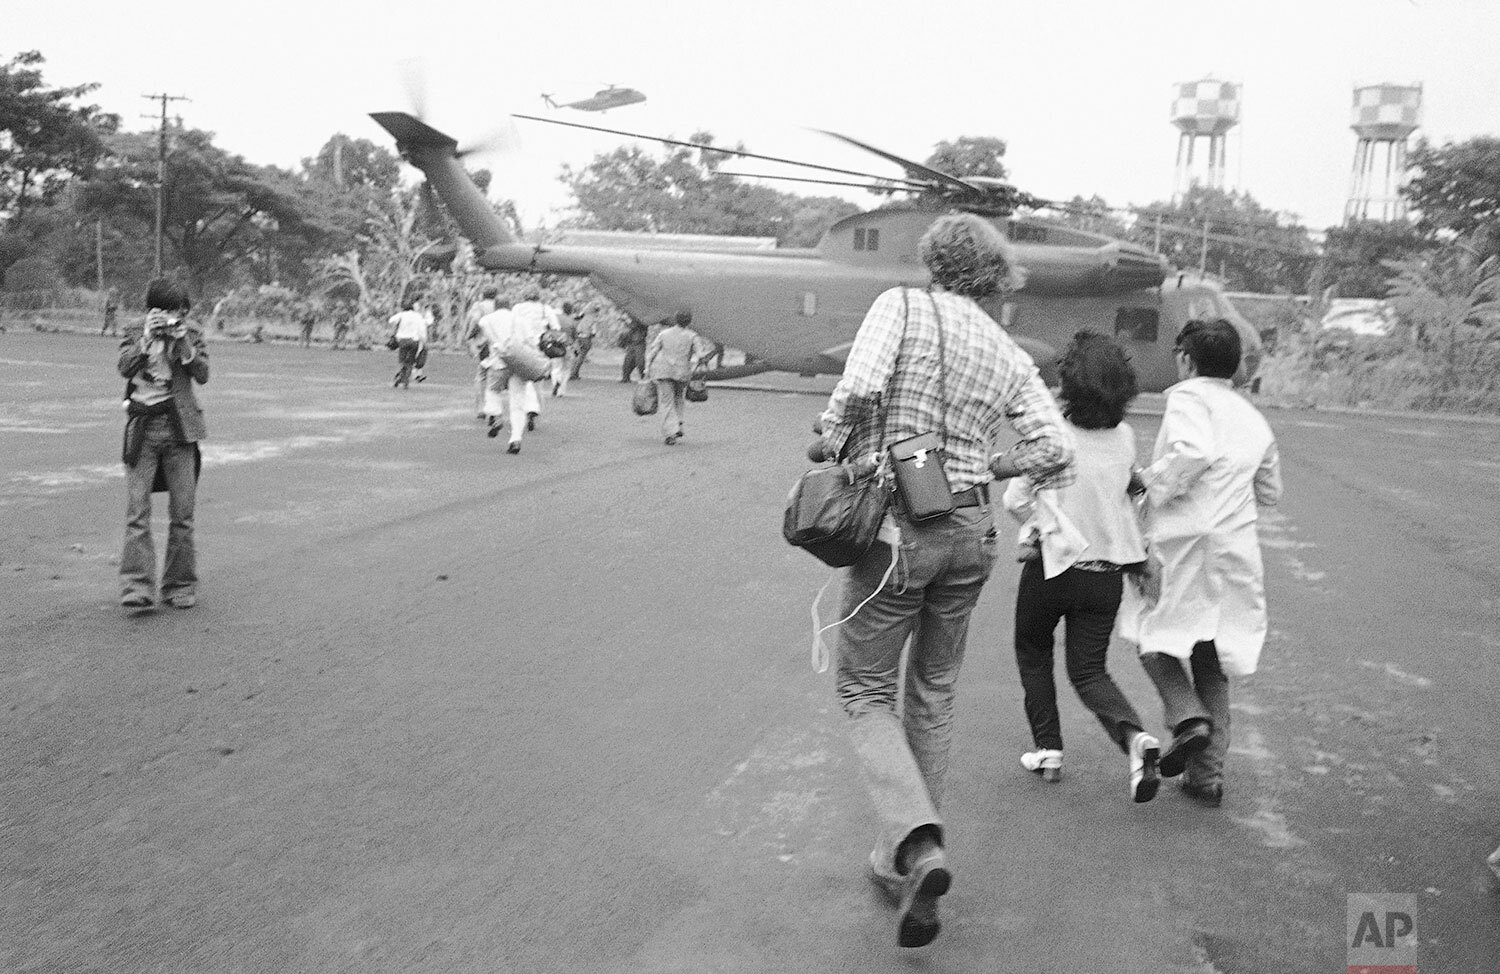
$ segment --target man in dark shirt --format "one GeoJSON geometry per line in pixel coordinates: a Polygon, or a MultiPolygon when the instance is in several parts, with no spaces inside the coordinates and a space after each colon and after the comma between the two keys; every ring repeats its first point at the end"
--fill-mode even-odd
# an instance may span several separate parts
{"type": "Polygon", "coordinates": [[[645,358],[648,336],[648,326],[632,317],[622,340],[622,345],[626,351],[622,366],[622,383],[631,382],[635,372],[639,371],[641,379],[645,379],[645,358]]]}

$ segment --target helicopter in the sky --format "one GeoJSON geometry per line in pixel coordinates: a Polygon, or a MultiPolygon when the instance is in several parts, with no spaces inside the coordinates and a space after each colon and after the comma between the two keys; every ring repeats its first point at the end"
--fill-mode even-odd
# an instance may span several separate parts
{"type": "Polygon", "coordinates": [[[551,108],[570,108],[582,111],[600,112],[646,101],[646,95],[638,90],[626,87],[622,88],[612,84],[598,91],[592,97],[568,103],[558,104],[550,94],[545,93],[541,95],[543,101],[551,108]]]}
{"type": "MultiPolygon", "coordinates": [[[[455,140],[407,113],[387,112],[370,116],[394,137],[401,156],[419,169],[474,248],[476,261],[487,270],[583,276],[632,319],[651,324],[682,310],[691,312],[695,331],[746,354],[747,364],[717,371],[713,377],[730,378],[774,369],[802,374],[840,373],[859,326],[875,297],[893,285],[927,286],[931,279],[916,250],[920,237],[938,214],[927,210],[878,209],[850,216],[830,227],[816,247],[732,253],[535,244],[516,239],[466,172],[455,140]]],[[[1260,364],[1261,344],[1257,331],[1234,309],[1218,284],[1199,275],[1176,271],[1159,255],[1136,245],[1033,218],[1013,217],[1015,209],[1041,203],[999,179],[961,179],[842,136],[834,136],[904,167],[906,177],[880,180],[882,187],[941,193],[950,207],[987,215],[1007,234],[1028,277],[1022,289],[984,307],[1035,359],[1045,378],[1054,377],[1059,350],[1082,328],[1114,336],[1128,350],[1143,391],[1159,391],[1178,380],[1173,349],[1176,336],[1189,319],[1225,318],[1240,330],[1245,352],[1239,380],[1248,382],[1260,364]]],[[[738,150],[702,147],[750,158],[792,162],[738,150]]],[[[522,119],[607,131],[575,123],[518,115],[522,119]]],[[[796,162],[817,169],[871,178],[865,174],[796,162]]]]}

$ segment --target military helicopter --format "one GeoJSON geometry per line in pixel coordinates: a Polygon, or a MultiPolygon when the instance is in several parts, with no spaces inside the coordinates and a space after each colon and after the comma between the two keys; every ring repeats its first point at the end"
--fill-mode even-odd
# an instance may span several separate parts
{"type": "MultiPolygon", "coordinates": [[[[476,250],[475,260],[487,270],[583,276],[631,318],[651,324],[683,309],[691,312],[695,331],[747,354],[747,365],[718,370],[712,378],[733,378],[774,369],[808,375],[841,373],[859,325],[876,295],[895,285],[926,287],[931,279],[918,256],[917,242],[938,213],[883,208],[846,217],[830,228],[816,247],[732,253],[532,244],[515,238],[465,171],[456,140],[406,112],[382,112],[370,116],[395,138],[401,157],[419,169],[476,250]]],[[[1161,256],[1134,244],[1014,214],[1015,209],[1042,203],[999,180],[955,177],[838,134],[826,133],[902,166],[906,177],[880,180],[884,188],[939,191],[951,207],[985,215],[1007,234],[1028,277],[1023,289],[984,307],[1035,359],[1045,378],[1053,379],[1059,351],[1080,328],[1115,336],[1129,352],[1143,391],[1159,391],[1178,380],[1173,349],[1177,333],[1190,318],[1225,318],[1240,330],[1245,351],[1239,381],[1248,382],[1260,364],[1261,342],[1255,329],[1237,313],[1216,282],[1171,268],[1161,256]]],[[[743,157],[793,162],[743,151],[699,146],[743,157]]],[[[518,114],[521,119],[586,128],[596,127],[518,114]]],[[[803,162],[796,165],[869,178],[864,174],[803,162]]],[[[665,144],[694,145],[660,138],[665,144]]]]}
{"type": "Polygon", "coordinates": [[[591,112],[603,112],[610,109],[646,101],[646,95],[633,88],[620,88],[611,84],[589,98],[559,105],[550,94],[541,94],[542,100],[551,108],[569,108],[591,112]]]}

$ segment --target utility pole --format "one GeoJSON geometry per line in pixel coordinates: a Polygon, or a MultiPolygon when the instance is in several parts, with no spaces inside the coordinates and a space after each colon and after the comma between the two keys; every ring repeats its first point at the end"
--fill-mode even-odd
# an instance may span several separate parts
{"type": "Polygon", "coordinates": [[[95,243],[96,247],[96,284],[97,290],[102,291],[104,287],[103,234],[102,219],[96,219],[95,243]]]}
{"type": "MultiPolygon", "coordinates": [[[[142,95],[141,97],[160,102],[158,153],[158,167],[156,196],[154,277],[160,278],[163,272],[162,247],[163,240],[164,186],[165,163],[167,144],[167,108],[170,101],[189,101],[185,96],[175,96],[162,93],[142,95]]],[[[144,118],[155,118],[145,114],[144,118]]]]}

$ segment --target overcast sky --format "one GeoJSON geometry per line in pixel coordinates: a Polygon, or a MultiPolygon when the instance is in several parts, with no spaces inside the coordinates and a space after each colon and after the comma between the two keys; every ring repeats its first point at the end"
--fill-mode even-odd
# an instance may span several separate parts
{"type": "MultiPolygon", "coordinates": [[[[1315,229],[1338,223],[1348,191],[1356,137],[1349,128],[1353,87],[1387,82],[1424,85],[1424,134],[1437,142],[1500,134],[1500,3],[1495,0],[1258,0],[1149,3],[1120,0],[954,0],[933,4],[815,0],[617,0],[417,3],[267,0],[235,4],[174,0],[85,0],[69,3],[18,0],[7,5],[0,58],[40,49],[49,85],[101,84],[92,99],[136,129],[151,128],[146,92],[188,96],[170,108],[188,125],[216,132],[218,145],[257,163],[294,167],[337,132],[389,144],[366,112],[411,107],[401,79],[414,59],[423,67],[428,121],[463,142],[499,131],[511,111],[545,115],[541,91],[572,101],[610,83],[641,89],[649,101],[601,115],[562,111],[556,117],[681,138],[700,128],[757,152],[896,176],[897,168],[807,130],[831,129],[919,161],[941,140],[967,135],[1001,137],[1016,185],[1047,199],[1099,193],[1113,205],[1145,204],[1171,195],[1177,137],[1168,119],[1176,83],[1210,76],[1243,84],[1242,122],[1229,138],[1228,180],[1268,207],[1295,214],[1315,229]]],[[[514,123],[520,148],[477,161],[496,172],[495,195],[515,197],[528,224],[555,222],[569,198],[555,178],[563,162],[579,166],[622,139],[523,122],[514,123]]],[[[849,190],[865,206],[876,198],[849,190]]]]}

